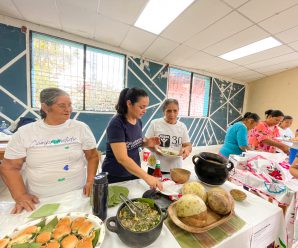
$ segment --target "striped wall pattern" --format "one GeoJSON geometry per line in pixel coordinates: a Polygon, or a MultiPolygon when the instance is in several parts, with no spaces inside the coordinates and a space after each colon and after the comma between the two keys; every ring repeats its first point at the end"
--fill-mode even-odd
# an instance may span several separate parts
{"type": "MultiPolygon", "coordinates": [[[[19,28],[0,24],[0,121],[4,120],[11,124],[16,123],[22,117],[38,117],[38,110],[31,108],[29,76],[30,72],[27,68],[27,57],[30,56],[28,47],[26,47],[26,35],[21,32],[19,28]]],[[[210,91],[209,116],[202,118],[180,117],[180,121],[184,122],[188,129],[192,144],[195,146],[200,146],[222,144],[224,139],[227,126],[234,121],[240,118],[243,108],[243,103],[245,91],[245,86],[240,84],[234,83],[213,78],[210,91]]],[[[146,90],[150,98],[150,102],[147,112],[143,118],[143,131],[146,131],[151,120],[162,117],[161,105],[166,98],[168,70],[167,65],[155,63],[138,58],[127,56],[126,66],[127,80],[126,85],[129,87],[137,86],[146,90]]],[[[98,149],[104,151],[106,139],[106,126],[115,113],[83,112],[72,112],[72,118],[82,121],[89,125],[96,139],[97,143],[98,149]]]]}

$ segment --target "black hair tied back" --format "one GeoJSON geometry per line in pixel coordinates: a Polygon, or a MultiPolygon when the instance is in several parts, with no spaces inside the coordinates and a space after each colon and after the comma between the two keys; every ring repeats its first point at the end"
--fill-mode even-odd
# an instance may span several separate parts
{"type": "Polygon", "coordinates": [[[245,120],[252,119],[256,122],[258,122],[260,120],[260,116],[259,118],[258,114],[249,112],[246,112],[244,115],[242,120],[245,120]]]}
{"type": "Polygon", "coordinates": [[[126,88],[121,91],[118,99],[118,103],[117,103],[115,108],[118,114],[122,115],[124,116],[127,112],[128,111],[127,106],[127,101],[130,100],[130,101],[133,106],[138,101],[140,97],[148,97],[148,94],[142,89],[135,87],[131,88],[126,88]]]}
{"type": "Polygon", "coordinates": [[[265,114],[268,119],[269,116],[274,117],[280,117],[280,116],[284,117],[284,115],[282,111],[278,110],[274,110],[270,109],[270,110],[265,111],[265,114]]]}

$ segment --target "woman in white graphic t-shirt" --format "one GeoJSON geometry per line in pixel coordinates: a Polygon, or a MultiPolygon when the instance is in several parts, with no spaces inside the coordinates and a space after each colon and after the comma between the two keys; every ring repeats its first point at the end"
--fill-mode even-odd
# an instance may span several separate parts
{"type": "Polygon", "coordinates": [[[5,153],[3,162],[0,166],[0,173],[12,196],[16,203],[11,213],[19,213],[24,209],[31,212],[35,207],[35,204],[39,202],[38,198],[51,196],[82,188],[85,195],[90,195],[93,182],[98,166],[98,156],[95,139],[90,129],[85,123],[75,120],[71,120],[72,104],[69,95],[63,90],[56,88],[46,88],[40,92],[41,114],[42,119],[24,126],[18,129],[9,142],[5,153]],[[27,166],[22,167],[25,161],[27,166]],[[20,172],[23,167],[23,173],[20,172]]]}
{"type": "Polygon", "coordinates": [[[179,102],[175,99],[166,99],[162,106],[162,110],[165,117],[151,121],[150,125],[145,135],[146,138],[154,137],[156,136],[160,138],[160,145],[161,149],[166,148],[179,152],[180,157],[169,157],[159,154],[156,150],[152,152],[149,158],[148,166],[148,174],[152,174],[154,170],[155,163],[151,161],[160,160],[161,171],[164,173],[169,173],[171,168],[182,167],[182,159],[185,159],[191,153],[192,147],[186,126],[186,125],[177,119],[179,112],[179,102]]]}

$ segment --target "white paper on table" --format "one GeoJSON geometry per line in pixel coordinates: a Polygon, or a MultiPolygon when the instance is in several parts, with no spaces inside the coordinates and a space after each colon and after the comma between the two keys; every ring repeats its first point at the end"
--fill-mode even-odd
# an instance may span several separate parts
{"type": "Polygon", "coordinates": [[[251,247],[255,247],[257,248],[262,247],[266,247],[270,244],[275,241],[276,237],[278,237],[279,231],[280,220],[279,216],[276,215],[263,221],[259,224],[254,227],[253,226],[253,231],[251,239],[251,247]]]}

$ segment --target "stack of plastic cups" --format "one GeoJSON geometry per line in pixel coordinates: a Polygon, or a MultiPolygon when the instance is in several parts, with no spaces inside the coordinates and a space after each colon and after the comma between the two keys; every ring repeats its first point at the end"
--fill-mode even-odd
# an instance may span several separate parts
{"type": "Polygon", "coordinates": [[[297,148],[290,148],[289,160],[289,164],[292,164],[295,159],[297,152],[298,151],[297,148]]]}

